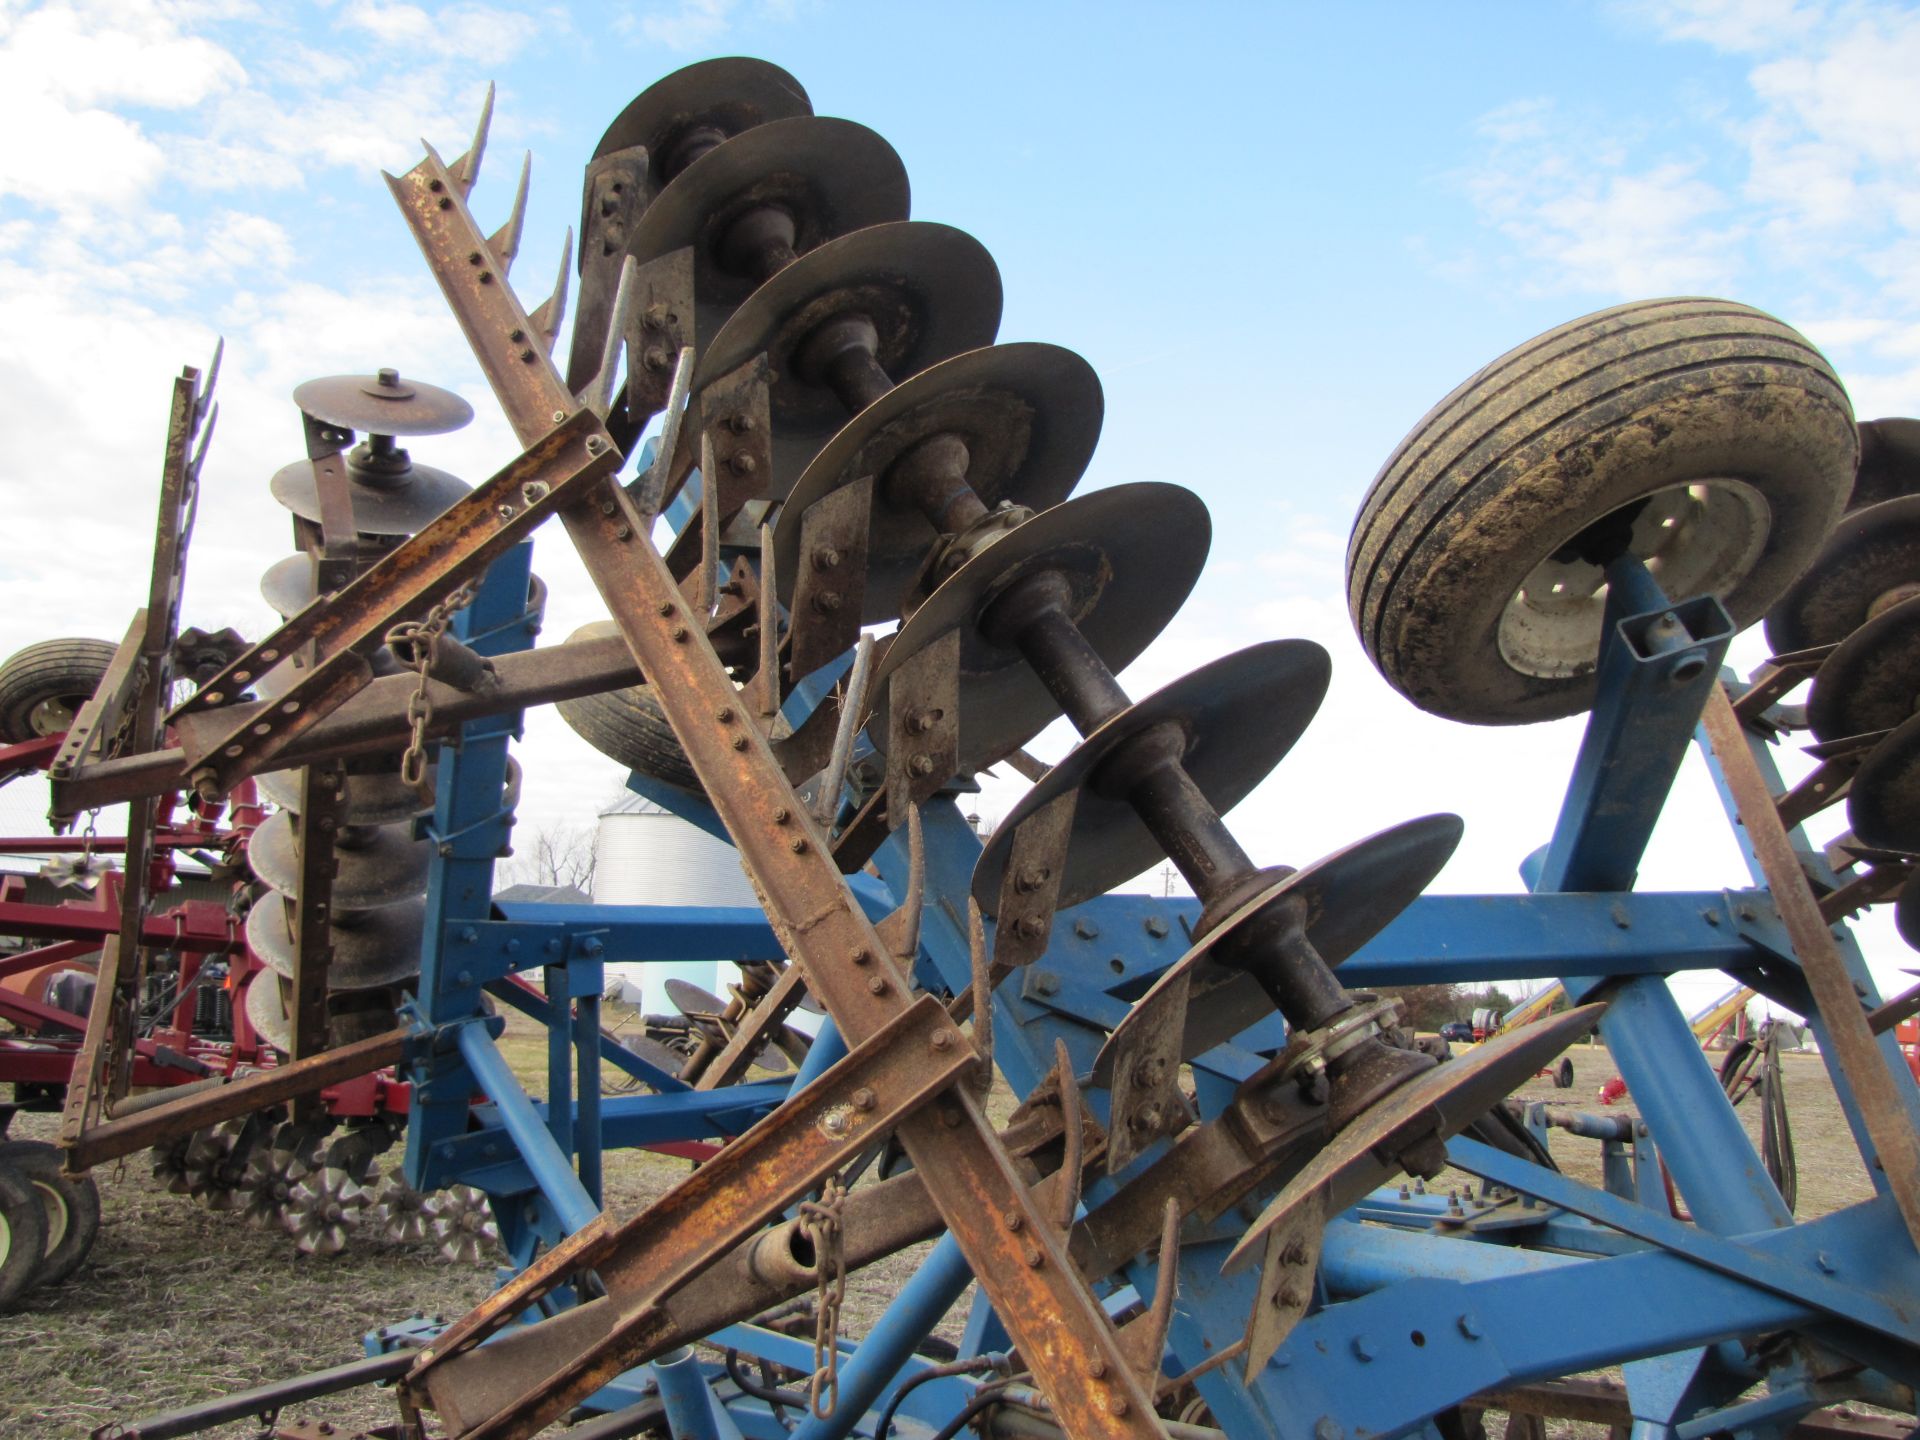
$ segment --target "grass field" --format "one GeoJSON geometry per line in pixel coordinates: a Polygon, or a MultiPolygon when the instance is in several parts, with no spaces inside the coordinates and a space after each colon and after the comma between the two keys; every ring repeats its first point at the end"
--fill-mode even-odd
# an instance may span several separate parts
{"type": "MultiPolygon", "coordinates": [[[[250,1228],[237,1214],[218,1214],[167,1192],[150,1177],[145,1156],[97,1172],[106,1217],[89,1264],[62,1286],[38,1291],[0,1322],[0,1436],[53,1440],[86,1435],[93,1427],[355,1358],[363,1332],[414,1313],[456,1315],[483,1297],[495,1284],[491,1267],[450,1266],[423,1248],[362,1242],[340,1257],[301,1258],[286,1237],[250,1228]]],[[[1801,1216],[1817,1216],[1869,1196],[1871,1188],[1819,1059],[1796,1055],[1787,1057],[1790,1116],[1798,1148],[1801,1216]]],[[[629,1215],[662,1194],[687,1173],[686,1162],[626,1151],[607,1157],[607,1207],[617,1215],[629,1215]]],[[[919,1263],[924,1246],[852,1278],[847,1329],[858,1334],[919,1263]]],[[[1614,1071],[1604,1048],[1575,1049],[1576,1086],[1567,1092],[1536,1081],[1523,1095],[1592,1108],[1595,1091],[1614,1071]]],[[[504,1041],[509,1058],[535,1094],[544,1089],[544,1052],[530,1022],[518,1022],[504,1041]]],[[[312,1407],[337,1422],[368,1424],[393,1418],[385,1393],[363,1391],[312,1407]]],[[[1553,1152],[1569,1174],[1598,1182],[1597,1146],[1556,1131],[1553,1152]]],[[[52,1138],[56,1116],[27,1115],[15,1121],[14,1138],[52,1138]]],[[[254,1425],[212,1432],[230,1440],[258,1433],[254,1425]]],[[[1759,1124],[1751,1104],[1741,1107],[1750,1130],[1759,1124]]]]}

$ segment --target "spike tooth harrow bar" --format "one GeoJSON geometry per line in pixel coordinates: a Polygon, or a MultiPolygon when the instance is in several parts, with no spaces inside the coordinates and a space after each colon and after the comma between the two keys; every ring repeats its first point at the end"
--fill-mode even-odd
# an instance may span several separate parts
{"type": "MultiPolygon", "coordinates": [[[[500,1215],[520,1271],[494,1298],[424,1341],[401,1386],[403,1427],[421,1434],[424,1409],[455,1436],[529,1436],[582,1402],[635,1401],[628,1370],[649,1360],[676,1437],[779,1429],[778,1400],[725,1402],[675,1347],[718,1333],[831,1383],[824,1320],[811,1353],[767,1327],[737,1326],[819,1281],[793,1258],[789,1208],[888,1133],[912,1171],[832,1204],[850,1267],[944,1227],[948,1238],[839,1370],[837,1406],[802,1421],[808,1440],[845,1434],[924,1361],[914,1358],[930,1320],[977,1278],[969,1349],[1011,1344],[1035,1384],[973,1388],[959,1380],[919,1397],[921,1413],[1008,1433],[1155,1434],[1202,1412],[1230,1434],[1377,1435],[1460,1424],[1462,1406],[1494,1391],[1514,1414],[1547,1402],[1512,1387],[1624,1362],[1626,1411],[1653,1434],[1784,1433],[1838,1393],[1911,1406],[1920,1165],[1909,1165],[1919,1099],[1879,1048],[1855,987],[1872,998],[1856,946],[1828,928],[1717,668],[1734,625],[1718,599],[1671,599],[1661,584],[1724,595],[1750,621],[1809,559],[1844,497],[1854,444],[1850,411],[1823,362],[1770,318],[1722,302],[1654,302],[1573,321],[1475,378],[1530,413],[1449,419],[1449,405],[1483,403],[1471,385],[1444,402],[1385,468],[1360,516],[1350,565],[1356,624],[1388,679],[1428,707],[1485,721],[1592,708],[1553,842],[1532,863],[1532,895],[1421,896],[1458,836],[1451,817],[1414,821],[1300,870],[1256,868],[1219,821],[1311,719],[1325,657],[1300,644],[1253,647],[1134,703],[1112,672],[1138,653],[1179,603],[1205,552],[1205,510],[1175,486],[1065,498],[1091,449],[1090,391],[1065,351],[987,345],[999,307],[998,275],[961,232],[862,210],[837,234],[829,207],[803,185],[771,197],[750,183],[757,166],[830,163],[808,144],[804,94],[759,62],[715,61],[680,72],[634,102],[591,169],[570,381],[547,359],[560,293],[529,316],[504,282],[518,220],[486,238],[466,207],[486,123],[466,156],[388,181],[526,452],[359,578],[261,641],[177,712],[186,765],[213,793],[317,740],[394,622],[492,567],[468,622],[525,576],[513,540],[548,514],[560,514],[702,792],[678,807],[725,824],[766,902],[766,925],[832,1021],[785,1105],[762,1117],[660,1203],[620,1221],[598,1211],[599,1150],[608,1129],[641,1112],[602,1106],[597,977],[610,948],[646,950],[652,919],[621,928],[601,912],[544,922],[491,917],[483,883],[504,833],[500,803],[509,717],[470,712],[458,757],[442,757],[419,994],[408,1045],[416,1098],[407,1177],[421,1181],[504,1136],[518,1166],[500,1215]],[[1874,1201],[1792,1225],[1659,976],[1679,967],[1732,969],[1821,1029],[1849,1121],[1876,1171],[1874,1201]],[[1700,1225],[1691,1227],[1456,1134],[1597,1022],[1700,1225]],[[1748,833],[1762,889],[1729,895],[1645,895],[1630,888],[1654,819],[1704,709],[1710,756],[1748,833]],[[1556,974],[1578,1000],[1598,1000],[1436,1066],[1357,983],[1556,974]],[[982,851],[942,792],[1065,711],[1083,737],[982,851]],[[1537,1198],[1539,1217],[1436,1234],[1424,1195],[1361,1198],[1398,1169],[1448,1161],[1537,1198]],[[543,1114],[507,1071],[476,1001],[482,983],[545,1019],[554,1063],[543,1114]],[[311,645],[293,709],[265,718],[229,705],[266,663],[311,645]],[[1162,852],[1193,884],[1195,905],[1101,895],[1162,852]],[[834,706],[834,671],[816,662],[851,646],[861,620],[906,614],[834,706]],[[1558,431],[1451,490],[1450,446],[1558,431]],[[978,1098],[986,1055],[1028,1100],[1003,1132],[978,1098]],[[651,416],[667,412],[655,457],[630,489],[614,477],[651,416]],[[1715,363],[1772,388],[1770,407],[1741,406],[1716,387],[1715,363]],[[1647,357],[1703,346],[1678,387],[1644,371],[1647,357]],[[539,1000],[504,983],[541,941],[547,986],[539,1000]],[[497,1109],[492,1130],[468,1134],[475,1081],[497,1109]],[[656,509],[680,521],[666,556],[650,540],[656,509]],[[805,805],[793,783],[828,767],[826,794],[805,805]],[[997,920],[991,949],[955,903],[997,920]],[[880,756],[846,763],[862,725],[880,756]]],[[[779,1022],[764,1003],[740,1027],[749,1042],[779,1022]]]]}

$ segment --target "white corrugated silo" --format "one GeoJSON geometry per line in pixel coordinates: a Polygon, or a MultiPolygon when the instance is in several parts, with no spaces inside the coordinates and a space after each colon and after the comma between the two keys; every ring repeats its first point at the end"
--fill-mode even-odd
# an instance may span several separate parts
{"type": "MultiPolygon", "coordinates": [[[[699,906],[759,908],[755,893],[741,866],[737,851],[730,845],[649,800],[634,795],[615,804],[600,815],[595,840],[595,865],[592,894],[595,904],[699,906]]],[[[616,975],[641,987],[643,1012],[668,1015],[676,1012],[663,986],[669,976],[687,980],[726,999],[726,986],[739,978],[735,965],[667,960],[607,966],[609,981],[616,975]]]]}

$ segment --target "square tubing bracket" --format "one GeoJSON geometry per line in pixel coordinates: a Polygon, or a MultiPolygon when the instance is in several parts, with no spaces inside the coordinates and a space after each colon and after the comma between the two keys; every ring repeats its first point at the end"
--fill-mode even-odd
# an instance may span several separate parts
{"type": "Polygon", "coordinates": [[[1684,758],[1735,627],[1719,601],[1709,596],[1669,604],[1637,558],[1608,566],[1610,589],[1606,630],[1598,665],[1597,696],[1556,829],[1532,888],[1536,891],[1630,891],[1646,846],[1684,758]]]}

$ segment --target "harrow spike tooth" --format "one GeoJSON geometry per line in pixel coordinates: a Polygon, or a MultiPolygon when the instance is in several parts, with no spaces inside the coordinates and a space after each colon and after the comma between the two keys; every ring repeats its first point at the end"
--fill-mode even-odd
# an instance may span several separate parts
{"type": "Polygon", "coordinates": [[[1056,1035],[1054,1049],[1055,1062],[1054,1074],[1062,1112],[1063,1157],[1056,1186],[1054,1220],[1063,1234],[1071,1231],[1079,1202],[1084,1161],[1084,1136],[1081,1094],[1071,1056],[1065,1038],[1056,1035]]]}
{"type": "Polygon", "coordinates": [[[757,615],[759,630],[759,670],[762,681],[760,693],[761,717],[768,722],[769,732],[779,715],[781,704],[781,681],[779,661],[779,614],[772,524],[763,522],[759,531],[761,563],[757,615]]]}
{"type": "Polygon", "coordinates": [[[194,426],[198,425],[208,412],[219,376],[224,353],[225,340],[223,335],[217,337],[214,352],[207,368],[200,379],[196,394],[194,408],[194,426]]]}
{"type": "Polygon", "coordinates": [[[651,520],[658,512],[670,477],[688,402],[695,359],[693,346],[682,346],[678,354],[654,460],[635,487],[634,499],[643,519],[651,520]]]}
{"type": "Polygon", "coordinates": [[[923,818],[920,805],[916,802],[909,810],[907,827],[908,831],[909,865],[907,892],[901,907],[903,918],[899,958],[910,970],[917,960],[924,910],[926,883],[926,851],[923,818]]]}
{"type": "Polygon", "coordinates": [[[967,904],[973,1031],[973,1044],[980,1058],[978,1081],[983,1092],[991,1089],[994,1080],[993,987],[990,956],[985,933],[984,918],[977,900],[969,894],[967,904]]]}
{"type": "Polygon", "coordinates": [[[530,150],[525,153],[510,214],[507,220],[487,241],[487,246],[503,279],[507,277],[520,248],[529,194],[532,155],[530,150]]]}
{"type": "Polygon", "coordinates": [[[208,411],[195,448],[187,467],[188,478],[197,481],[201,473],[220,414],[220,406],[216,401],[208,411]]]}
{"type": "Polygon", "coordinates": [[[703,432],[701,439],[700,464],[702,480],[700,504],[701,538],[700,580],[698,588],[698,599],[703,621],[711,618],[717,605],[720,562],[719,553],[720,507],[717,457],[711,434],[703,432]]]}
{"type": "Polygon", "coordinates": [[[623,352],[628,319],[638,305],[637,260],[629,254],[623,260],[618,277],[613,308],[613,318],[603,343],[598,367],[594,376],[576,397],[604,422],[610,412],[623,352]]]}
{"type": "Polygon", "coordinates": [[[569,226],[566,230],[556,283],[549,294],[529,315],[530,322],[543,339],[545,349],[551,355],[566,313],[569,287],[574,236],[573,226],[569,226]]]}
{"type": "Polygon", "coordinates": [[[858,733],[872,669],[874,644],[872,636],[863,633],[856,645],[854,661],[848,675],[829,761],[814,802],[814,818],[824,831],[830,832],[850,762],[854,737],[858,733]]]}
{"type": "Polygon", "coordinates": [[[470,147],[450,168],[450,174],[464,198],[469,196],[478,176],[488,140],[496,93],[496,85],[489,81],[481,112],[470,147]]]}

